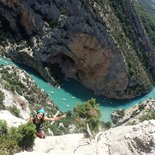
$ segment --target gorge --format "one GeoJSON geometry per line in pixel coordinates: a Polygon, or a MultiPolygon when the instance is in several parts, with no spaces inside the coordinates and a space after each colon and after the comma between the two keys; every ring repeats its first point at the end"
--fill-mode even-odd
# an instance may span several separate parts
{"type": "Polygon", "coordinates": [[[7,39],[5,46],[0,47],[1,54],[6,56],[17,62],[33,68],[43,76],[48,81],[53,84],[57,83],[52,75],[55,71],[51,69],[58,69],[62,79],[72,78],[78,81],[83,85],[93,91],[96,95],[100,95],[108,98],[119,99],[131,99],[146,94],[151,91],[153,86],[154,70],[154,53],[151,45],[132,1],[124,2],[123,0],[119,2],[113,0],[101,1],[97,0],[88,1],[88,3],[82,0],[76,1],[38,1],[33,2],[29,0],[25,0],[22,4],[18,1],[0,1],[0,8],[1,24],[7,39]],[[122,22],[124,19],[124,25],[122,22]]]}
{"type": "Polygon", "coordinates": [[[155,155],[155,89],[154,85],[155,77],[155,13],[154,0],[56,0],[0,0],[0,155],[25,155],[30,154],[35,155],[58,154],[71,155],[109,155],[113,154],[122,155],[127,154],[132,155],[155,155]],[[46,134],[46,139],[39,139],[36,135],[36,129],[33,123],[28,122],[30,115],[35,117],[37,112],[42,106],[46,111],[46,116],[51,117],[60,116],[65,113],[67,117],[58,121],[44,123],[43,129],[46,134]]]}

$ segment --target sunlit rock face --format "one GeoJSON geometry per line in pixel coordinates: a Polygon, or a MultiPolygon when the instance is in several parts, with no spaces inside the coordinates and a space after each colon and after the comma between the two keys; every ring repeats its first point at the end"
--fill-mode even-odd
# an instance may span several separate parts
{"type": "Polygon", "coordinates": [[[88,35],[84,34],[77,34],[69,44],[69,48],[71,49],[72,60],[74,61],[74,66],[72,66],[71,71],[67,69],[68,74],[65,75],[76,77],[75,78],[77,79],[83,83],[86,87],[96,91],[95,92],[99,95],[107,94],[105,95],[109,97],[114,96],[116,91],[123,92],[127,86],[128,82],[127,73],[123,64],[124,64],[123,59],[120,54],[117,50],[115,51],[109,47],[104,46],[93,36],[88,35]]]}
{"type": "MultiPolygon", "coordinates": [[[[96,1],[71,0],[69,1],[61,0],[34,1],[30,0],[20,1],[21,0],[8,1],[2,0],[0,3],[0,14],[2,26],[4,29],[11,44],[5,51],[14,51],[7,54],[7,55],[17,62],[27,65],[37,70],[45,79],[54,84],[55,80],[49,75],[56,72],[59,78],[73,78],[81,82],[86,87],[94,91],[95,94],[110,98],[123,99],[133,98],[149,92],[153,86],[149,75],[136,53],[132,43],[128,39],[122,27],[121,23],[112,8],[109,1],[102,5],[96,1]],[[26,41],[20,41],[24,39],[26,41]]],[[[135,11],[131,1],[124,4],[130,8],[131,8],[131,14],[133,18],[129,18],[132,24],[134,33],[132,38],[137,38],[135,43],[140,52],[141,48],[148,52],[152,50],[145,35],[143,28],[135,11]]],[[[154,74],[154,63],[152,55],[151,57],[149,65],[152,70],[154,74]]]]}
{"type": "Polygon", "coordinates": [[[97,134],[96,138],[92,140],[84,138],[82,134],[76,134],[60,136],[47,137],[46,139],[36,139],[34,147],[32,152],[26,152],[17,153],[17,155],[30,155],[28,154],[35,155],[37,154],[42,155],[51,154],[62,155],[60,154],[69,155],[109,155],[113,154],[122,155],[126,154],[131,155],[135,154],[136,155],[154,155],[155,153],[155,120],[150,120],[152,121],[147,121],[137,125],[131,126],[122,126],[115,128],[111,128],[111,129],[99,134],[97,134]]]}

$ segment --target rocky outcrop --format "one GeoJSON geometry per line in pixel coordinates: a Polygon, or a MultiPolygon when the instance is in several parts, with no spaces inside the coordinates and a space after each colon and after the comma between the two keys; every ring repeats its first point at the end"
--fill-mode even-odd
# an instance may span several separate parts
{"type": "Polygon", "coordinates": [[[7,123],[8,127],[17,127],[22,124],[25,124],[27,121],[18,117],[15,116],[10,113],[9,111],[5,110],[0,110],[0,120],[5,120],[7,123]]]}
{"type": "Polygon", "coordinates": [[[32,152],[25,152],[17,153],[17,155],[26,155],[30,154],[32,155],[41,154],[39,155],[53,154],[76,155],[109,155],[113,154],[122,155],[126,154],[131,155],[151,155],[155,154],[155,120],[150,120],[152,121],[146,121],[137,125],[133,126],[128,126],[113,128],[104,132],[98,134],[94,140],[85,139],[81,134],[77,135],[69,135],[53,137],[47,137],[47,138],[43,140],[39,139],[36,139],[34,148],[32,152]]]}
{"type": "Polygon", "coordinates": [[[58,108],[55,106],[53,102],[43,90],[37,87],[34,81],[25,71],[18,68],[17,66],[13,65],[0,65],[0,82],[1,80],[0,87],[0,102],[1,100],[0,105],[1,103],[0,109],[5,110],[11,111],[14,115],[18,115],[17,117],[23,118],[23,119],[27,120],[30,116],[30,114],[34,113],[38,108],[43,107],[47,107],[47,111],[51,111],[51,109],[56,112],[58,108]],[[14,107],[16,108],[11,109],[9,108],[14,107]]]}
{"type": "Polygon", "coordinates": [[[148,98],[148,99],[144,101],[141,103],[135,105],[125,110],[120,109],[120,110],[113,111],[112,116],[111,114],[113,123],[115,123],[115,125],[119,126],[119,125],[123,126],[121,125],[134,125],[139,123],[145,120],[154,119],[155,102],[155,100],[154,99],[148,98]]]}
{"type": "MultiPolygon", "coordinates": [[[[73,78],[81,82],[83,85],[92,90],[98,95],[102,95],[107,97],[120,99],[131,98],[147,93],[151,90],[152,84],[150,78],[137,54],[133,45],[126,35],[118,18],[109,1],[104,4],[96,0],[90,1],[85,1],[81,0],[75,1],[74,0],[68,1],[54,1],[49,0],[45,1],[32,1],[28,0],[22,1],[18,0],[10,1],[3,1],[0,2],[0,13],[2,25],[9,34],[11,34],[16,40],[16,44],[11,47],[7,55],[16,61],[34,68],[46,79],[52,83],[54,83],[54,79],[49,76],[49,73],[54,73],[57,69],[59,75],[65,76],[65,78],[73,78]],[[25,38],[27,40],[25,45],[21,47],[21,42],[17,43],[21,38],[25,38]]],[[[143,49],[150,52],[151,50],[146,37],[142,26],[131,2],[131,0],[124,5],[132,10],[131,14],[133,18],[129,18],[131,23],[136,23],[132,25],[134,27],[133,31],[137,35],[133,35],[133,38],[139,37],[136,41],[137,48],[141,51],[143,49]],[[145,42],[145,46],[138,46],[145,42]]],[[[150,64],[153,66],[154,62],[152,60],[150,64]]],[[[152,73],[154,69],[152,68],[152,73]]]]}

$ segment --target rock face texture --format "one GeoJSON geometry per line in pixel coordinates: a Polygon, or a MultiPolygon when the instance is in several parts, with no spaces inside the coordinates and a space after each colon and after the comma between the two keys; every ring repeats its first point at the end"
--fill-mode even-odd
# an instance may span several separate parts
{"type": "Polygon", "coordinates": [[[26,123],[26,120],[19,118],[11,114],[9,111],[5,110],[0,110],[0,118],[1,116],[0,120],[4,120],[8,122],[7,123],[8,127],[17,127],[22,124],[26,123]]]}
{"type": "MultiPolygon", "coordinates": [[[[123,99],[135,97],[149,92],[152,88],[152,84],[149,73],[145,69],[146,62],[154,76],[154,56],[151,52],[151,47],[149,44],[147,36],[145,35],[143,27],[135,10],[131,1],[125,3],[122,13],[123,14],[129,10],[131,10],[129,18],[125,15],[129,20],[129,24],[132,23],[131,27],[133,40],[125,34],[125,31],[122,27],[121,22],[117,15],[110,0],[103,2],[96,0],[87,1],[81,0],[48,0],[44,1],[36,0],[37,1],[27,0],[22,1],[20,0],[0,0],[0,20],[3,28],[7,35],[6,36],[10,43],[12,42],[9,50],[7,47],[7,56],[18,62],[34,68],[46,79],[52,83],[54,83],[54,79],[49,75],[56,72],[66,78],[73,78],[81,82],[86,87],[94,91],[98,95],[102,95],[111,98],[123,99]],[[151,53],[147,59],[143,64],[140,56],[144,53],[151,53]],[[135,49],[137,49],[142,53],[138,54],[135,49]],[[26,39],[25,43],[20,40],[26,39]],[[134,47],[135,42],[136,40],[136,47],[134,47]]],[[[2,46],[0,50],[5,49],[2,46]]]]}
{"type": "Polygon", "coordinates": [[[39,154],[40,155],[53,154],[60,155],[58,154],[71,155],[122,155],[126,155],[124,154],[131,155],[154,155],[155,153],[155,120],[150,120],[152,121],[146,121],[137,125],[133,126],[127,126],[112,128],[111,129],[97,135],[95,139],[90,141],[89,139],[85,139],[82,134],[76,135],[77,134],[70,135],[51,137],[47,137],[47,138],[43,140],[39,139],[36,139],[34,149],[32,152],[23,152],[15,154],[17,155],[29,155],[27,154],[35,155],[39,154]]]}
{"type": "Polygon", "coordinates": [[[5,120],[7,121],[7,116],[10,120],[14,120],[16,121],[18,125],[18,119],[20,122],[19,118],[23,118],[24,120],[28,120],[30,118],[30,114],[31,114],[40,108],[44,106],[47,110],[48,111],[52,109],[57,112],[59,112],[53,101],[49,99],[48,95],[45,93],[43,89],[38,88],[34,81],[25,71],[18,68],[17,66],[8,64],[10,65],[0,65],[0,110],[2,110],[0,113],[0,117],[5,120]],[[14,115],[15,115],[14,117],[10,118],[11,114],[5,112],[5,110],[11,111],[10,112],[14,115]],[[16,120],[15,117],[16,115],[18,117],[16,120]],[[3,112],[4,117],[1,115],[3,112]]]}

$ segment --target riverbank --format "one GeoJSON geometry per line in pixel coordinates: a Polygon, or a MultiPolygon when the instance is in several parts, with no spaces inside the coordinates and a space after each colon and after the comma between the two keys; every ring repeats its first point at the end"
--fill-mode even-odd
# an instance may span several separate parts
{"type": "Polygon", "coordinates": [[[112,114],[112,117],[113,123],[114,121],[117,126],[122,125],[132,125],[137,124],[145,120],[154,119],[155,119],[155,99],[153,99],[149,98],[144,101],[144,102],[137,104],[132,107],[128,109],[124,110],[121,109],[121,110],[114,111],[112,114]]]}
{"type": "MultiPolygon", "coordinates": [[[[108,99],[94,95],[93,92],[85,88],[78,82],[74,80],[70,79],[69,80],[69,81],[64,82],[60,89],[55,87],[54,87],[44,80],[40,75],[30,68],[26,67],[20,68],[23,67],[18,65],[19,68],[26,71],[33,79],[38,87],[44,91],[48,94],[50,99],[56,104],[61,111],[66,112],[69,110],[71,110],[72,111],[75,105],[76,107],[77,103],[80,103],[85,102],[91,98],[95,98],[97,102],[98,104],[99,102],[101,112],[102,114],[102,120],[105,122],[112,121],[111,119],[111,115],[114,110],[123,109],[127,109],[139,103],[144,101],[148,98],[154,98],[155,96],[155,88],[149,93],[145,95],[138,98],[136,98],[132,100],[118,100],[108,99]]],[[[5,64],[3,65],[10,64],[15,64],[15,63],[9,60],[2,57],[0,57],[0,64],[5,64]]]]}

